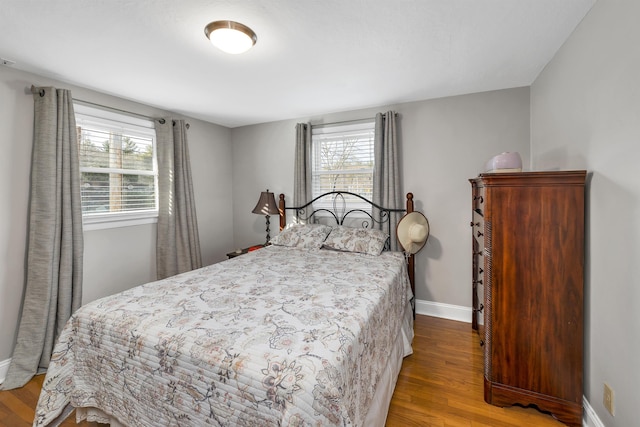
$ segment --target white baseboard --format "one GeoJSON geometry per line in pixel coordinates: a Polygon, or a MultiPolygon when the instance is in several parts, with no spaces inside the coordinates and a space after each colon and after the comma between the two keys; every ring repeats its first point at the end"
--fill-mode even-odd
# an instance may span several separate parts
{"type": "Polygon", "coordinates": [[[594,410],[589,403],[587,399],[583,395],[583,427],[606,427],[602,421],[599,418],[594,410]]]}
{"type": "Polygon", "coordinates": [[[415,306],[416,314],[425,315],[470,323],[472,318],[472,311],[470,307],[459,306],[422,300],[416,300],[415,306]]]}
{"type": "MultiPolygon", "coordinates": [[[[415,306],[416,314],[425,315],[470,323],[472,318],[472,311],[470,307],[459,306],[422,300],[416,300],[415,306]]],[[[583,427],[606,427],[598,417],[586,398],[583,395],[583,427]]]]}
{"type": "Polygon", "coordinates": [[[0,361],[0,384],[4,382],[11,360],[12,359],[8,359],[6,360],[0,361]]]}

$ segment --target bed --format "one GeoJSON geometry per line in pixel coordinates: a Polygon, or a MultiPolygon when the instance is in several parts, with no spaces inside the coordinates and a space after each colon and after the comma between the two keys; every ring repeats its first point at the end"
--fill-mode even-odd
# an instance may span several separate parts
{"type": "MultiPolygon", "coordinates": [[[[370,227],[381,221],[386,224],[392,212],[373,205],[374,214],[348,211],[333,215],[336,225],[321,224],[326,218],[326,205],[311,204],[294,208],[285,208],[283,195],[280,199],[281,226],[286,223],[286,211],[294,210],[294,225],[283,229],[271,245],[239,257],[148,284],[89,303],[78,310],[67,323],[55,347],[36,410],[34,426],[57,425],[76,409],[76,419],[128,426],[383,426],[403,358],[411,353],[413,330],[412,292],[405,255],[385,250],[390,242],[386,238],[377,254],[382,236],[392,235],[395,225],[388,224],[385,232],[370,227]],[[362,228],[346,227],[345,220],[352,215],[362,228]]],[[[334,204],[346,194],[329,194],[334,204]]],[[[413,210],[412,200],[408,199],[407,210],[413,210]]]]}

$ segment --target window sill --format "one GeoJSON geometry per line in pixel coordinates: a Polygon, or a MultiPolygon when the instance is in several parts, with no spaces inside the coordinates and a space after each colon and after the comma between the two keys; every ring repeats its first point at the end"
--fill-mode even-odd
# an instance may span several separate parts
{"type": "Polygon", "coordinates": [[[100,215],[96,216],[87,216],[83,217],[83,230],[87,231],[134,226],[157,223],[157,212],[151,213],[129,214],[100,215]]]}

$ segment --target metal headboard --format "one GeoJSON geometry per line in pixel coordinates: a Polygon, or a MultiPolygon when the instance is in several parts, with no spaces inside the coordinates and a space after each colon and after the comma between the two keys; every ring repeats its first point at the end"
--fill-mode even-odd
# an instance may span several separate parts
{"type": "MultiPolygon", "coordinates": [[[[394,233],[392,233],[390,218],[392,213],[410,213],[414,211],[413,193],[406,193],[406,209],[384,208],[355,193],[339,191],[332,191],[319,196],[302,206],[287,208],[284,194],[279,195],[280,230],[284,229],[287,223],[286,216],[286,210],[294,211],[297,221],[306,221],[313,220],[319,212],[328,213],[332,216],[338,225],[343,225],[345,219],[356,213],[365,214],[361,223],[364,228],[371,228],[375,224],[386,224],[387,232],[390,237],[395,235],[395,229],[393,229],[394,233]],[[372,207],[373,214],[361,209],[356,209],[346,210],[346,202],[344,199],[345,195],[354,196],[372,207]],[[312,204],[322,198],[328,198],[331,202],[332,210],[323,207],[313,210],[312,204]],[[307,215],[307,211],[311,207],[312,211],[307,215]],[[340,205],[341,209],[335,209],[340,205]]],[[[410,254],[407,259],[408,267],[408,273],[412,291],[415,296],[415,254],[410,254]]],[[[384,250],[389,250],[389,239],[387,239],[384,250]]]]}
{"type": "Polygon", "coordinates": [[[293,211],[295,222],[310,223],[319,222],[320,219],[334,221],[336,225],[344,225],[347,219],[350,226],[356,225],[362,228],[379,228],[385,231],[389,237],[386,241],[384,251],[390,248],[389,238],[395,234],[395,224],[391,225],[391,213],[405,213],[408,209],[388,208],[382,207],[358,194],[344,191],[331,191],[319,196],[302,206],[296,207],[286,207],[284,201],[284,195],[280,194],[279,207],[281,211],[280,229],[286,227],[286,210],[293,211]],[[347,198],[354,200],[372,209],[360,208],[347,209],[347,198]]]}

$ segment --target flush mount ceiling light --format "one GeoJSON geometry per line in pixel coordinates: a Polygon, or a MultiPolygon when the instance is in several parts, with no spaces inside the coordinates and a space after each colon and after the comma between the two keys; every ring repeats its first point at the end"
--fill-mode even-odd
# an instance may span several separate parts
{"type": "Polygon", "coordinates": [[[225,20],[221,21],[215,21],[208,24],[204,30],[206,35],[214,46],[227,53],[234,54],[240,54],[250,49],[257,42],[257,36],[250,28],[238,22],[225,20]]]}

